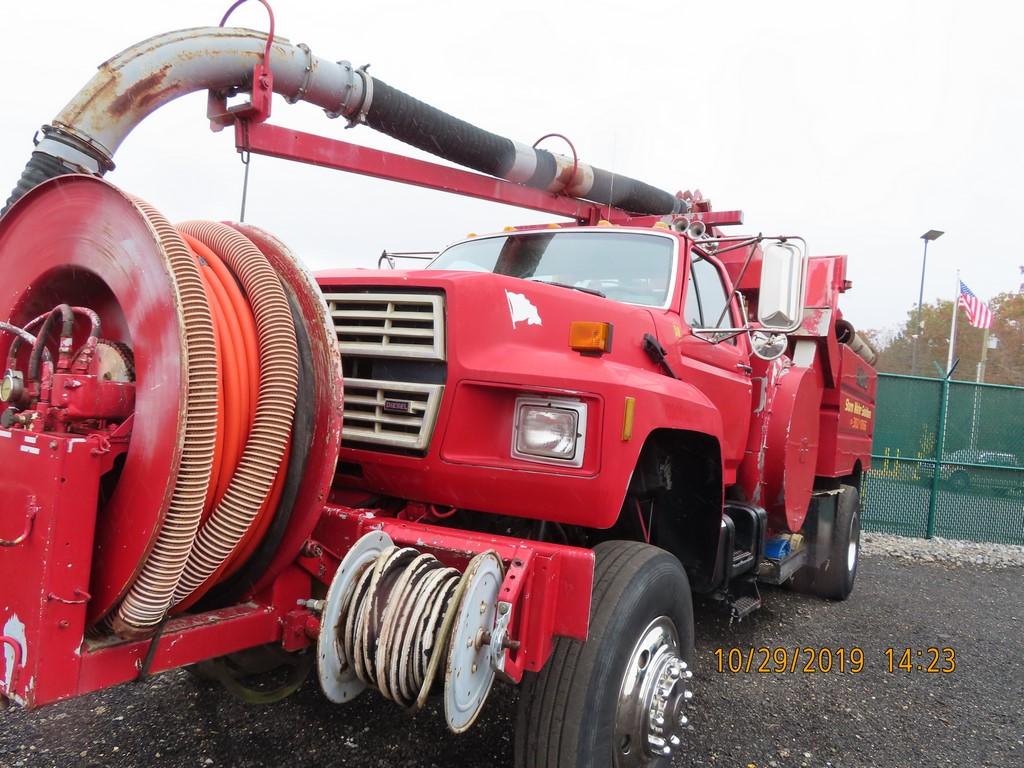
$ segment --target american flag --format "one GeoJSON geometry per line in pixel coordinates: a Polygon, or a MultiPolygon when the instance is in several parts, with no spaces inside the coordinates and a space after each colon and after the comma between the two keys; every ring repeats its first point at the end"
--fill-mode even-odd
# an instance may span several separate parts
{"type": "Polygon", "coordinates": [[[990,328],[992,323],[992,315],[987,305],[979,299],[966,285],[963,281],[960,281],[960,288],[959,305],[965,309],[969,323],[974,327],[983,328],[990,328]]]}

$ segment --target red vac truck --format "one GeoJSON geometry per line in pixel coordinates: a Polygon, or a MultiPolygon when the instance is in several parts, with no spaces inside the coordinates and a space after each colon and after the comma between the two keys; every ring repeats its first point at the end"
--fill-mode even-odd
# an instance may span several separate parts
{"type": "Polygon", "coordinates": [[[743,220],[740,211],[716,211],[698,194],[673,194],[581,161],[492,134],[414,99],[348,63],[319,58],[306,45],[223,24],[153,37],[106,62],[80,93],[46,126],[0,220],[0,355],[6,361],[0,399],[0,700],[32,708],[188,665],[204,670],[237,691],[252,671],[285,667],[292,689],[314,668],[327,701],[350,705],[367,687],[412,711],[440,695],[449,728],[460,733],[474,723],[496,678],[521,687],[514,751],[519,766],[659,765],[686,747],[694,663],[692,593],[717,602],[739,619],[761,605],[758,583],[789,584],[839,601],[851,594],[858,565],[860,480],[869,463],[875,390],[874,353],[839,311],[839,296],[850,288],[846,256],[810,256],[800,237],[727,234],[743,220]],[[547,212],[563,223],[507,229],[455,243],[420,270],[331,270],[312,276],[280,240],[249,223],[169,222],[151,205],[101,179],[132,127],[166,102],[192,91],[208,91],[210,124],[235,131],[236,148],[547,212]],[[269,124],[273,92],[385,133],[470,170],[430,163],[269,124]]]}

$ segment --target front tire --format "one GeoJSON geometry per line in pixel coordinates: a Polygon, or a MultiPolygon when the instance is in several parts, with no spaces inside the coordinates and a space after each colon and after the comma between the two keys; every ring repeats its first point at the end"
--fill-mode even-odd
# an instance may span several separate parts
{"type": "Polygon", "coordinates": [[[668,765],[668,755],[678,750],[687,721],[685,710],[690,697],[689,682],[694,655],[692,602],[687,577],[677,558],[658,547],[631,541],[608,541],[595,546],[596,561],[589,638],[585,644],[561,638],[542,672],[525,676],[520,694],[515,739],[516,768],[590,768],[597,765],[627,768],[668,765]]]}

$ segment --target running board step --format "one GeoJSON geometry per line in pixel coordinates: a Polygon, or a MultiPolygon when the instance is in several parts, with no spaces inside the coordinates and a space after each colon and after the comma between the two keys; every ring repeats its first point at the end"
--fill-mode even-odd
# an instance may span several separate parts
{"type": "Polygon", "coordinates": [[[732,561],[732,574],[737,575],[741,574],[749,570],[753,567],[754,555],[751,551],[744,549],[737,549],[733,552],[732,561]]]}
{"type": "Polygon", "coordinates": [[[742,620],[746,616],[761,607],[762,603],[759,596],[742,596],[732,601],[730,606],[731,620],[736,621],[742,620]]]}

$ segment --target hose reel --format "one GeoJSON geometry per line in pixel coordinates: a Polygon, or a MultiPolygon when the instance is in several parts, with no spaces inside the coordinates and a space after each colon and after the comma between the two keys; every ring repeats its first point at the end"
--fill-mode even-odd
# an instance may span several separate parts
{"type": "MultiPolygon", "coordinates": [[[[33,339],[32,334],[17,334],[43,307],[94,308],[93,331],[102,325],[104,336],[86,344],[105,378],[134,388],[134,410],[114,418],[81,418],[57,400],[22,403],[25,429],[68,431],[98,438],[106,446],[111,436],[122,436],[122,457],[104,481],[97,527],[86,623],[100,632],[106,627],[122,637],[147,636],[171,613],[186,610],[214,586],[231,579],[232,602],[249,593],[292,560],[314,525],[333,472],[340,440],[340,360],[328,312],[316,284],[283,245],[258,229],[195,221],[174,228],[152,207],[93,177],[63,176],[28,192],[0,221],[0,253],[7,269],[0,291],[0,316],[17,337],[33,339]],[[303,398],[297,411],[300,357],[304,366],[303,398]],[[258,573],[246,567],[250,560],[261,563],[258,573]]],[[[61,351],[73,340],[62,331],[61,351]]],[[[45,348],[49,333],[38,333],[45,348]]]]}
{"type": "Polygon", "coordinates": [[[383,696],[414,712],[422,708],[443,673],[445,715],[450,729],[457,734],[467,730],[477,718],[493,685],[496,669],[490,645],[498,615],[498,595],[503,579],[503,563],[492,550],[474,556],[463,573],[411,547],[397,548],[387,534],[376,530],[363,536],[349,551],[340,564],[322,606],[318,656],[318,676],[325,696],[334,703],[347,703],[368,687],[376,688],[383,696]]]}

